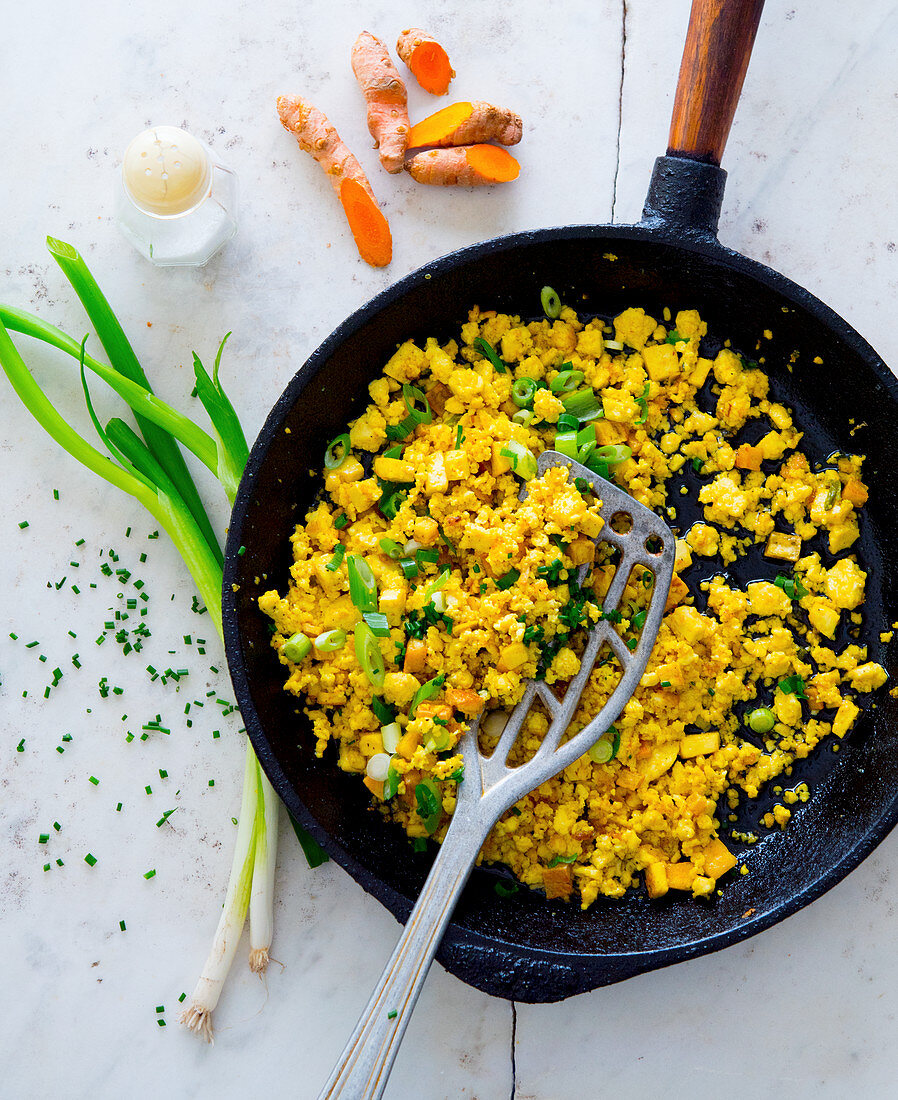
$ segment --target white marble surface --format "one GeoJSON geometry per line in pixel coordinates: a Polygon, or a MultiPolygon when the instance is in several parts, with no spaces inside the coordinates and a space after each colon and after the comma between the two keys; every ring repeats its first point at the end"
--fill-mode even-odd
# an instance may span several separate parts
{"type": "MultiPolygon", "coordinates": [[[[585,0],[403,4],[265,0],[235,4],[50,0],[5,11],[0,86],[5,139],[0,167],[2,300],[36,310],[78,336],[88,330],[79,306],[42,246],[48,232],[81,248],[127,328],[159,392],[183,405],[190,390],[190,351],[210,356],[223,332],[233,329],[224,376],[251,437],[294,370],[343,317],[385,285],[433,256],[496,233],[549,224],[637,219],[653,158],[663,150],[688,8],[687,0],[585,0]],[[348,62],[349,45],[363,25],[391,40],[410,23],[429,27],[446,41],[459,74],[453,94],[508,103],[525,118],[521,180],[505,190],[441,191],[384,176],[376,166],[348,62]],[[175,122],[210,140],[239,173],[244,202],[239,237],[202,271],[156,271],[129,250],[110,219],[113,179],[120,154],[131,135],[150,122],[175,122]],[[395,231],[395,260],[384,273],[360,263],[324,177],[279,128],[272,105],[281,92],[304,92],[328,112],[368,168],[395,231]]],[[[245,1097],[271,1090],[314,1098],[396,938],[395,920],[333,864],[310,872],[288,830],[282,836],[273,967],[263,984],[238,961],[218,1008],[218,1043],[205,1048],[176,1024],[179,994],[192,988],[213,931],[228,871],[241,772],[240,723],[211,704],[184,716],[184,702],[229,693],[223,659],[207,621],[195,616],[178,560],[136,505],[88,477],[24,417],[4,380],[0,382],[0,514],[5,566],[0,577],[0,844],[0,919],[4,942],[0,1095],[7,1097],[245,1097]],[[101,574],[99,551],[112,547],[146,584],[151,635],[142,654],[122,657],[113,642],[93,644],[123,588],[101,574]],[[160,713],[173,732],[126,744],[125,733],[160,713]],[[147,664],[192,670],[180,686],[149,681],[147,664]],[[181,640],[186,633],[210,640],[205,658],[181,640]],[[124,693],[101,699],[96,685],[103,675],[124,693]],[[65,675],[46,701],[42,695],[57,665],[65,675]],[[154,822],[173,805],[179,809],[162,829],[154,822]]],[[[894,836],[840,886],[791,920],[728,951],[551,1006],[517,1006],[485,997],[434,968],[387,1089],[392,1099],[569,1100],[604,1095],[844,1097],[894,1096],[898,959],[893,951],[898,840],[894,836]]],[[[768,5],[724,163],[730,174],[721,237],[815,290],[896,364],[898,105],[894,68],[898,14],[891,0],[872,0],[851,12],[835,0],[768,5]]],[[[75,417],[81,404],[69,362],[38,354],[38,375],[75,417]]],[[[411,90],[413,118],[434,108],[425,93],[411,90]]]]}

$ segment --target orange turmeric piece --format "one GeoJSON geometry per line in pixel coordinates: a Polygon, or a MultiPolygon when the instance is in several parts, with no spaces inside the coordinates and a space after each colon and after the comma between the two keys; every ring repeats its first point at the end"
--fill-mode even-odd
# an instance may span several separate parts
{"type": "Polygon", "coordinates": [[[282,125],[295,136],[301,148],[315,159],[325,171],[340,200],[361,258],[374,267],[386,266],[392,259],[392,241],[390,229],[361,166],[322,112],[301,98],[281,96],[276,103],[282,125]]]}
{"type": "Polygon", "coordinates": [[[417,148],[425,146],[450,147],[493,141],[506,146],[517,144],[522,138],[522,119],[513,112],[482,101],[463,101],[441,109],[413,126],[408,134],[408,148],[417,148]]]}
{"type": "Polygon", "coordinates": [[[385,170],[394,174],[402,170],[410,125],[408,116],[406,87],[383,42],[364,30],[358,37],[351,51],[351,67],[366,99],[368,128],[379,151],[381,163],[385,170]]]}
{"type": "Polygon", "coordinates": [[[396,46],[397,54],[410,70],[421,87],[426,91],[435,95],[443,95],[448,93],[449,83],[456,75],[450,64],[446,51],[431,35],[418,28],[408,28],[400,34],[396,46]]]}
{"type": "Polygon", "coordinates": [[[432,149],[412,157],[406,166],[413,178],[419,183],[449,186],[480,186],[512,181],[518,177],[521,165],[504,149],[490,144],[477,144],[463,147],[432,149]]]}

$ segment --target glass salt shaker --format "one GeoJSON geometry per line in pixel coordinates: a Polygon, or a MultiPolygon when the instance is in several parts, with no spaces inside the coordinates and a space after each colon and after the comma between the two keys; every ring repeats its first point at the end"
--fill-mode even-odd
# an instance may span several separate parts
{"type": "Polygon", "coordinates": [[[237,181],[234,173],[218,160],[210,148],[182,129],[159,125],[145,131],[131,141],[124,155],[116,199],[116,218],[121,231],[141,254],[157,266],[204,265],[237,231],[237,181]]]}

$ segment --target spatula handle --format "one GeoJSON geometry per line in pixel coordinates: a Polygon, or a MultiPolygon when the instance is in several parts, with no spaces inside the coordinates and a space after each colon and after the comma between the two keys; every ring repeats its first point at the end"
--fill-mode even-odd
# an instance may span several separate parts
{"type": "Polygon", "coordinates": [[[381,1096],[407,1025],[437,948],[484,838],[483,832],[474,821],[466,822],[463,815],[457,814],[453,819],[433,866],[390,959],[374,991],[319,1098],[325,1100],[373,1100],[381,1096]]]}
{"type": "Polygon", "coordinates": [[[693,0],[690,18],[678,82],[669,136],[668,154],[720,165],[747,69],[765,0],[693,0]]]}

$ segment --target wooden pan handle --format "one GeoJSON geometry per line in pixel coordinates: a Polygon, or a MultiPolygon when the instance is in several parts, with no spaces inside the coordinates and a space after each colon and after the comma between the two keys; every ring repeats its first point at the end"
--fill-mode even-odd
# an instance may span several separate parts
{"type": "Polygon", "coordinates": [[[668,154],[719,165],[722,157],[747,69],[765,0],[693,0],[689,24],[679,76],[669,136],[668,154]]]}

